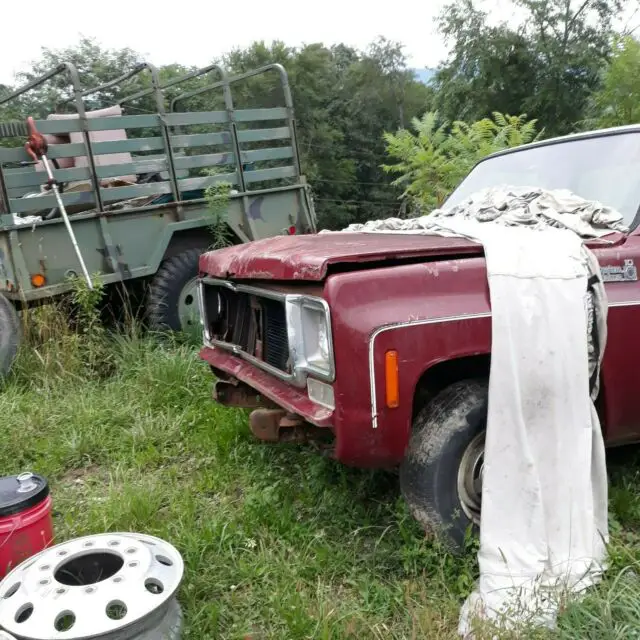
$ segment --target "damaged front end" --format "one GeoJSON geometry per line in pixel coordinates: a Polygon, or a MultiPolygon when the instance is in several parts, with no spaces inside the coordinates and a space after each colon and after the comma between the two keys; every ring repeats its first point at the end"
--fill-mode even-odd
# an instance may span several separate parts
{"type": "Polygon", "coordinates": [[[205,277],[200,282],[199,291],[204,340],[201,356],[211,367],[218,379],[214,387],[214,399],[222,405],[254,409],[250,421],[252,431],[259,438],[268,442],[323,440],[332,435],[333,417],[335,406],[333,387],[335,372],[329,307],[321,295],[321,287],[291,287],[287,289],[240,284],[225,280],[205,277]]]}
{"type": "Polygon", "coordinates": [[[214,383],[213,398],[216,402],[225,406],[246,409],[253,409],[249,422],[251,430],[255,437],[266,442],[276,443],[280,442],[299,443],[317,442],[322,443],[330,443],[334,437],[331,428],[317,427],[308,423],[301,417],[278,408],[277,404],[247,385],[234,378],[223,378],[226,374],[218,371],[218,380],[214,383]]]}

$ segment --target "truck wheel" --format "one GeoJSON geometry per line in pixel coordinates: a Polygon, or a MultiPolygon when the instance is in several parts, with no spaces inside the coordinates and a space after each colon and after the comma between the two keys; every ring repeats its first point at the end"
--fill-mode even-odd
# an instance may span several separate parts
{"type": "Polygon", "coordinates": [[[198,330],[200,323],[199,309],[197,295],[197,282],[199,258],[204,249],[191,248],[166,259],[161,266],[151,282],[148,298],[147,311],[148,320],[152,329],[190,332],[198,330]]]}
{"type": "Polygon", "coordinates": [[[437,535],[453,551],[460,551],[464,546],[468,526],[477,529],[480,523],[481,492],[488,396],[488,384],[484,381],[469,380],[456,383],[446,388],[432,399],[415,417],[411,439],[400,472],[401,490],[412,514],[427,532],[437,535]]]}
{"type": "Polygon", "coordinates": [[[12,366],[16,356],[20,342],[21,334],[20,322],[16,311],[13,305],[7,298],[0,294],[0,378],[5,377],[9,372],[12,366]]]}

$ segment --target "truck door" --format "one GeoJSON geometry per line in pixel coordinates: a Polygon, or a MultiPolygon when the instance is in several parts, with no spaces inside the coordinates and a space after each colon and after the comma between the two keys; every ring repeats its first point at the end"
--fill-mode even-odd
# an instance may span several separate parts
{"type": "Polygon", "coordinates": [[[640,394],[637,384],[640,355],[640,283],[638,274],[640,269],[640,233],[636,229],[621,243],[614,243],[603,248],[594,248],[604,277],[609,306],[608,313],[608,336],[601,374],[601,389],[598,404],[607,444],[621,443],[640,439],[640,394]]]}

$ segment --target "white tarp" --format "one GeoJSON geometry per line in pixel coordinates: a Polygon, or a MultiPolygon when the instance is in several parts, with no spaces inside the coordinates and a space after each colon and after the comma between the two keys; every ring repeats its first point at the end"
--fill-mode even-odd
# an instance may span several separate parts
{"type": "Polygon", "coordinates": [[[486,442],[483,479],[478,584],[461,609],[459,633],[468,636],[475,615],[507,624],[527,622],[552,626],[561,596],[582,590],[598,580],[605,565],[608,538],[606,465],[603,439],[593,401],[597,395],[597,383],[590,389],[590,377],[598,373],[606,338],[606,297],[597,261],[581,240],[625,230],[620,214],[597,203],[586,201],[566,191],[549,191],[532,188],[499,188],[479,192],[457,207],[414,219],[391,219],[350,226],[346,231],[450,235],[472,238],[484,245],[492,311],[492,350],[486,442]],[[595,323],[597,330],[597,346],[587,335],[595,323]],[[592,284],[591,295],[587,295],[589,278],[592,284]]]}

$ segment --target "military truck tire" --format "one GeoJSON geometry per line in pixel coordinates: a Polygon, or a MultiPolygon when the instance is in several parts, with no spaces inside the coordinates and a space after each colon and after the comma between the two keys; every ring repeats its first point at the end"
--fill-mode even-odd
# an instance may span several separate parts
{"type": "Polygon", "coordinates": [[[13,305],[7,298],[0,294],[0,379],[8,375],[11,368],[16,357],[21,337],[21,330],[18,315],[13,305]]]}
{"type": "Polygon", "coordinates": [[[198,270],[199,258],[204,249],[200,248],[190,248],[165,259],[152,281],[149,289],[147,307],[147,317],[151,329],[161,331],[189,331],[198,327],[194,323],[199,323],[196,291],[195,286],[198,270]],[[192,316],[188,316],[190,311],[194,312],[192,316]]]}
{"type": "Polygon", "coordinates": [[[400,472],[401,490],[412,514],[427,532],[436,536],[453,552],[463,550],[468,529],[477,530],[479,525],[481,490],[481,480],[488,399],[488,383],[480,379],[458,382],[446,388],[433,398],[417,415],[414,420],[412,436],[400,472]]]}

